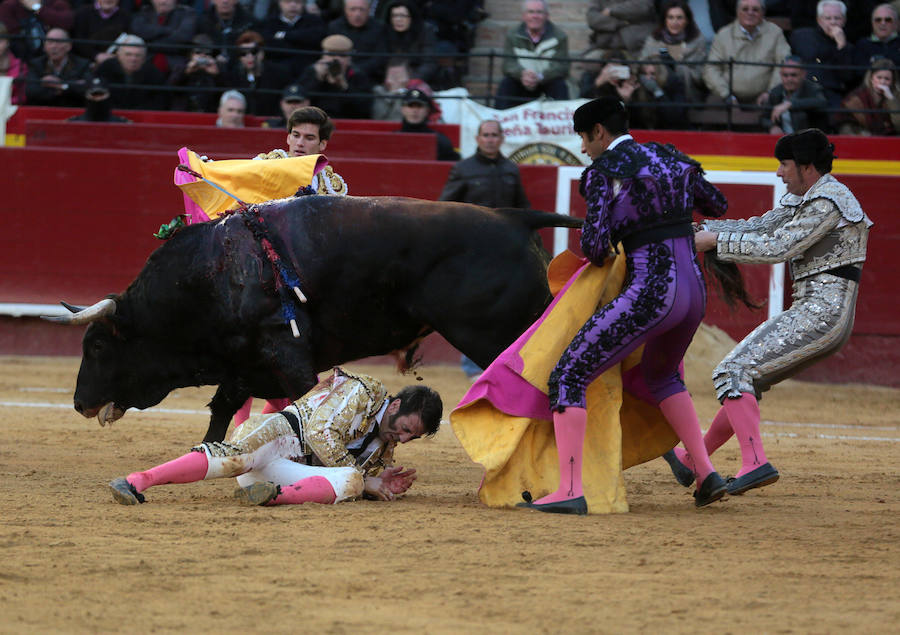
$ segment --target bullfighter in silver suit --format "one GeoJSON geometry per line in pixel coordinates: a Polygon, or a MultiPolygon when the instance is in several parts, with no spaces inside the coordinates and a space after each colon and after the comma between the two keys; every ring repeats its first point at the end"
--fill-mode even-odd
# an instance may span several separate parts
{"type": "MultiPolygon", "coordinates": [[[[850,190],[831,175],[834,147],[819,129],[810,129],[780,137],[774,152],[780,163],[777,173],[789,190],[776,208],[759,217],[742,220],[708,220],[695,235],[697,251],[715,250],[720,260],[743,263],[766,263],[789,262],[793,285],[792,307],[759,326],[739,343],[713,371],[713,381],[721,407],[703,441],[710,455],[735,433],[741,447],[742,469],[727,484],[728,492],[734,495],[778,481],[779,473],[767,460],[760,436],[759,399],[763,391],[840,349],[848,340],[852,330],[862,265],[865,260],[868,233],[872,223],[850,190]]],[[[690,485],[692,458],[679,447],[666,457],[682,485],[690,485]]]]}

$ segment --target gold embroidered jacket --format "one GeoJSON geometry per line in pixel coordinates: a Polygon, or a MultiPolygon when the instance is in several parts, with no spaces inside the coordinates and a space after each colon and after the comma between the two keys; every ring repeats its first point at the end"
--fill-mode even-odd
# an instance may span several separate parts
{"type": "Polygon", "coordinates": [[[290,407],[299,417],[302,436],[302,445],[308,461],[328,467],[355,467],[365,474],[377,472],[392,461],[393,444],[385,445],[377,436],[377,416],[388,400],[387,390],[380,381],[363,374],[352,373],[337,366],[329,376],[290,407]]]}
{"type": "Polygon", "coordinates": [[[789,193],[782,198],[778,207],[760,216],[747,219],[725,219],[707,220],[704,224],[709,231],[718,232],[717,254],[722,260],[749,263],[765,263],[790,262],[792,279],[800,279],[844,265],[860,264],[865,261],[868,232],[872,224],[849,189],[830,174],[824,174],[802,197],[789,193]]]}

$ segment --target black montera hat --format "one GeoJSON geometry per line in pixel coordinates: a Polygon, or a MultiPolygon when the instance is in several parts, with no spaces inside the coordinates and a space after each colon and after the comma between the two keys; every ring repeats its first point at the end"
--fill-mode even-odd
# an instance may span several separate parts
{"type": "Polygon", "coordinates": [[[93,77],[87,84],[85,90],[85,94],[93,94],[108,93],[110,92],[107,83],[100,77],[93,77]]]}
{"type": "Polygon", "coordinates": [[[798,164],[805,165],[827,162],[834,158],[833,151],[835,146],[829,142],[827,136],[820,130],[816,128],[811,128],[783,136],[777,141],[774,152],[775,158],[780,161],[793,160],[798,164]]]}
{"type": "Polygon", "coordinates": [[[626,111],[624,103],[619,99],[608,97],[600,97],[582,105],[574,112],[573,119],[574,132],[590,132],[597,123],[604,125],[609,118],[616,114],[626,115],[626,111]]]}

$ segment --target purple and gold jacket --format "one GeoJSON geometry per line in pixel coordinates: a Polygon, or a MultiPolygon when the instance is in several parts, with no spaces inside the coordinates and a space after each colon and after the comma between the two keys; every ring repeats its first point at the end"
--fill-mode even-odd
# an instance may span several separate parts
{"type": "Polygon", "coordinates": [[[611,248],[617,250],[618,243],[639,232],[672,226],[684,226],[689,230],[694,209],[705,216],[720,217],[727,211],[727,201],[721,192],[704,178],[704,173],[698,162],[681,153],[671,145],[663,145],[653,142],[640,144],[629,138],[601,154],[584,172],[581,179],[580,192],[588,204],[581,241],[583,253],[596,265],[602,265],[611,248]]]}

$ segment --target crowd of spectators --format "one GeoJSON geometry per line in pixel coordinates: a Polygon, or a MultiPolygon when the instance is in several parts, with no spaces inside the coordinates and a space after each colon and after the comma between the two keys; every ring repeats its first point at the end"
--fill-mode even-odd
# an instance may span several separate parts
{"type": "MultiPolygon", "coordinates": [[[[13,77],[12,103],[58,106],[86,106],[88,88],[96,78],[108,93],[105,108],[221,112],[224,95],[236,90],[243,98],[243,114],[284,120],[288,89],[336,118],[375,118],[402,121],[407,91],[416,90],[428,98],[427,124],[441,120],[434,92],[462,86],[469,69],[476,25],[487,15],[481,0],[169,0],[0,0],[0,76],[13,77]]],[[[633,128],[685,128],[710,126],[694,114],[716,112],[727,127],[738,113],[744,127],[778,134],[813,125],[834,133],[898,135],[897,69],[900,64],[899,3],[864,0],[591,0],[584,16],[591,33],[587,51],[572,51],[566,29],[552,21],[546,0],[521,1],[521,20],[506,32],[495,93],[474,96],[500,109],[534,100],[616,96],[626,103],[633,128]]]]}

